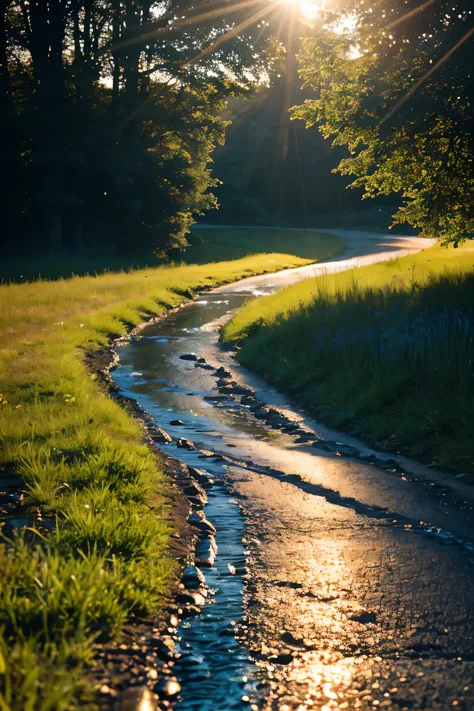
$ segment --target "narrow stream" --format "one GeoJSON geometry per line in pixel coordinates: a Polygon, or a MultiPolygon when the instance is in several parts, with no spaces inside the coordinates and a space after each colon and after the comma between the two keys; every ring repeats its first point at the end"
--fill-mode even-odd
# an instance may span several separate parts
{"type": "MultiPolygon", "coordinates": [[[[138,400],[175,439],[182,437],[192,440],[200,449],[234,453],[236,440],[250,437],[252,429],[247,422],[245,408],[230,409],[221,406],[223,401],[206,400],[216,396],[216,379],[212,371],[195,367],[194,363],[181,360],[179,356],[184,353],[195,352],[209,357],[216,346],[217,330],[205,328],[210,323],[215,323],[243,301],[245,295],[233,295],[227,298],[214,294],[208,294],[156,324],[145,329],[139,339],[119,349],[120,363],[113,376],[123,393],[138,400]],[[185,424],[173,427],[170,422],[178,418],[185,424]]],[[[205,508],[206,516],[217,529],[216,538],[219,553],[212,568],[203,568],[210,595],[200,615],[181,621],[177,651],[182,655],[174,668],[183,688],[177,709],[193,711],[209,711],[221,708],[232,709],[247,708],[258,681],[258,670],[250,660],[248,650],[235,638],[243,624],[243,600],[244,588],[242,576],[230,573],[229,564],[238,569],[245,565],[244,521],[238,505],[225,480],[226,468],[218,458],[202,455],[198,449],[177,449],[175,442],[163,447],[185,463],[208,472],[215,483],[208,493],[209,502],[205,508]]],[[[261,437],[269,436],[262,427],[261,437]]]]}

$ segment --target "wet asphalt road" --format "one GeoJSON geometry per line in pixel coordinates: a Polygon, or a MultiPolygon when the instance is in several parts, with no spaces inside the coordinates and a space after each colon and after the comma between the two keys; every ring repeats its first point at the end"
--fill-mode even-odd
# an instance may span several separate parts
{"type": "Polygon", "coordinates": [[[350,252],[326,265],[253,278],[215,290],[146,329],[120,352],[120,365],[114,376],[123,392],[136,398],[174,438],[186,437],[199,447],[189,451],[166,445],[173,455],[209,471],[217,482],[205,514],[217,524],[219,552],[216,565],[207,573],[212,602],[195,621],[187,621],[181,630],[183,663],[177,668],[185,689],[178,708],[194,710],[245,708],[286,711],[312,709],[474,709],[474,519],[472,505],[431,482],[424,472],[409,473],[391,464],[376,466],[367,460],[369,450],[349,438],[331,432],[308,419],[259,379],[243,371],[217,344],[219,326],[249,294],[264,294],[323,268],[333,270],[392,256],[386,250],[419,249],[418,241],[387,240],[384,236],[347,233],[350,252]],[[244,397],[221,392],[214,373],[178,358],[189,351],[230,369],[236,382],[250,386],[261,400],[273,405],[313,437],[297,444],[298,437],[255,417],[244,397]],[[227,564],[246,559],[249,575],[229,578],[227,564]],[[204,456],[200,449],[230,455],[231,461],[204,456]],[[169,424],[177,416],[184,424],[174,427],[169,424]],[[312,446],[313,438],[329,447],[312,446]]]}

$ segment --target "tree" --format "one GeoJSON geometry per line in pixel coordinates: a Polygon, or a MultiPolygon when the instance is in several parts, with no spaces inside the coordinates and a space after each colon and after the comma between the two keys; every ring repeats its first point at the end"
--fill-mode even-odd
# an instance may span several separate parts
{"type": "Polygon", "coordinates": [[[250,30],[256,11],[255,2],[240,3],[236,9],[219,0],[199,1],[191,6],[183,0],[40,0],[3,0],[0,10],[0,134],[4,142],[1,165],[12,189],[3,189],[3,217],[7,224],[7,243],[12,249],[29,243],[41,250],[84,249],[100,244],[102,249],[153,249],[161,254],[176,246],[186,246],[186,235],[196,216],[217,204],[211,191],[215,181],[208,166],[215,146],[223,141],[226,122],[220,115],[228,98],[245,93],[254,85],[267,60],[267,32],[251,40],[250,30]]]}
{"type": "Polygon", "coordinates": [[[297,75],[290,83],[290,103],[286,103],[287,77],[283,73],[268,86],[261,87],[252,98],[244,100],[238,98],[230,101],[225,116],[232,120],[226,134],[225,145],[217,149],[214,156],[215,170],[223,184],[217,191],[221,207],[215,218],[225,223],[258,224],[288,224],[292,226],[313,226],[325,219],[334,219],[334,215],[357,207],[361,197],[355,192],[349,193],[344,189],[348,181],[330,173],[344,154],[341,150],[333,151],[318,132],[305,130],[299,122],[291,122],[287,108],[306,95],[311,96],[310,92],[301,93],[297,75]]]}
{"type": "Polygon", "coordinates": [[[301,75],[306,85],[312,88],[317,96],[292,109],[293,118],[304,120],[307,127],[318,125],[325,138],[332,137],[334,146],[347,146],[350,156],[341,161],[336,170],[343,175],[356,176],[351,186],[364,188],[364,198],[395,194],[403,201],[394,217],[394,224],[407,223],[419,229],[422,236],[436,237],[456,245],[474,234],[474,144],[472,116],[473,80],[472,44],[468,44],[474,32],[471,15],[466,4],[457,3],[446,13],[446,3],[441,1],[431,15],[425,8],[424,22],[420,25],[421,11],[397,9],[389,23],[380,10],[372,13],[370,7],[360,15],[360,25],[356,33],[348,35],[328,30],[321,39],[304,39],[299,58],[301,75]]]}

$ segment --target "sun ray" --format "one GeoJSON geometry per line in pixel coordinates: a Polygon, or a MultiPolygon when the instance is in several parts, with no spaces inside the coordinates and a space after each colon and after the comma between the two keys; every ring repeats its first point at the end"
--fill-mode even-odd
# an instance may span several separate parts
{"type": "Polygon", "coordinates": [[[385,28],[388,31],[419,14],[439,0],[427,0],[427,1],[407,13],[401,17],[396,19],[385,28]]]}
{"type": "Polygon", "coordinates": [[[274,2],[252,15],[238,25],[219,37],[210,45],[193,58],[182,64],[184,68],[193,64],[214,51],[219,46],[245,29],[250,25],[259,20],[277,7],[280,3],[274,2]]]}
{"type": "Polygon", "coordinates": [[[203,13],[190,16],[167,27],[161,27],[121,41],[103,48],[100,52],[111,51],[117,51],[138,43],[145,43],[165,34],[171,34],[187,26],[226,16],[230,13],[234,13],[249,7],[261,4],[263,0],[244,0],[229,6],[223,7],[203,13]]]}
{"type": "Polygon", "coordinates": [[[466,42],[474,33],[474,27],[464,34],[465,35],[433,65],[425,74],[402,98],[386,115],[382,120],[381,125],[391,118],[399,109],[418,89],[440,66],[448,60],[450,56],[466,42]]]}

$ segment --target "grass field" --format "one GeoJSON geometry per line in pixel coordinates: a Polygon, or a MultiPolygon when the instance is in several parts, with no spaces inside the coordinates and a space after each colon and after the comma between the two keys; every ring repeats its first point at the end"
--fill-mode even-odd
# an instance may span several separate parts
{"type": "MultiPolygon", "coordinates": [[[[84,665],[93,663],[95,644],[117,637],[125,621],[157,611],[167,587],[174,562],[166,555],[169,536],[167,482],[152,453],[141,443],[142,433],[138,424],[108,396],[103,386],[84,364],[84,352],[101,348],[112,338],[123,335],[133,326],[182,302],[196,290],[250,275],[308,263],[326,255],[332,238],[333,254],[343,249],[343,241],[335,237],[313,235],[310,259],[284,254],[260,254],[235,261],[197,266],[164,267],[98,276],[0,286],[0,489],[16,482],[26,495],[28,528],[11,538],[4,537],[0,546],[0,710],[58,711],[77,706],[93,711],[95,689],[86,692],[81,683],[84,665]]],[[[251,239],[256,252],[259,248],[260,232],[251,239]]],[[[289,233],[287,243],[292,245],[295,233],[289,233]]],[[[213,230],[212,237],[218,242],[220,234],[213,230]]]]}
{"type": "Polygon", "coordinates": [[[262,374],[280,389],[294,396],[315,416],[330,425],[384,446],[431,462],[448,470],[474,472],[474,346],[473,341],[474,245],[468,244],[456,250],[437,246],[415,255],[344,272],[306,280],[270,296],[248,302],[224,329],[223,340],[240,343],[239,362],[262,374]]]}

